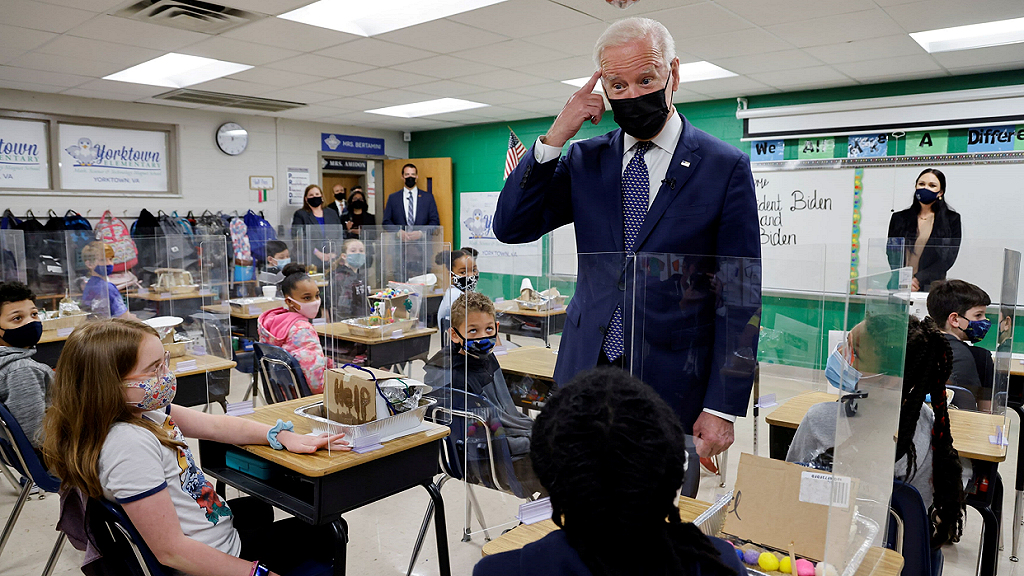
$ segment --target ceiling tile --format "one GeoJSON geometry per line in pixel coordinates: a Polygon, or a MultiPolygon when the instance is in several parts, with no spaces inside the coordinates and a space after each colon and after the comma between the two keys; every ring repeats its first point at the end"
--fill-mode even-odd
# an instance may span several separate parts
{"type": "Polygon", "coordinates": [[[300,72],[328,78],[343,76],[373,69],[371,66],[309,53],[275,62],[266,66],[268,68],[300,72]]]}
{"type": "Polygon", "coordinates": [[[848,78],[829,66],[817,66],[808,68],[752,74],[748,75],[752,79],[777,88],[804,87],[815,83],[834,82],[845,82],[854,83],[848,78]]]}
{"type": "Polygon", "coordinates": [[[826,63],[831,64],[860,61],[896,56],[922,55],[927,53],[906,33],[877,38],[851,41],[804,48],[805,52],[826,63]]]}
{"type": "Polygon", "coordinates": [[[347,80],[335,79],[327,79],[301,85],[301,89],[313,91],[335,96],[353,96],[372,92],[377,90],[379,86],[373,86],[347,80]]]}
{"type": "Polygon", "coordinates": [[[882,9],[873,9],[853,13],[836,15],[768,27],[767,30],[798,47],[815,46],[875,38],[899,34],[905,32],[882,9]]]}
{"type": "Polygon", "coordinates": [[[348,80],[381,87],[400,88],[413,87],[420,83],[434,82],[434,78],[413,73],[389,69],[379,68],[345,76],[342,80],[348,80]]]}
{"type": "Polygon", "coordinates": [[[661,10],[704,2],[707,0],[647,0],[631,5],[625,10],[604,2],[589,0],[555,0],[560,4],[585,13],[608,23],[624,18],[633,16],[644,15],[661,10]]]}
{"type": "Polygon", "coordinates": [[[286,88],[272,91],[261,94],[260,97],[310,104],[314,103],[318,103],[334,99],[333,95],[292,87],[294,88],[286,88]]]}
{"type": "Polygon", "coordinates": [[[102,62],[69,56],[62,56],[33,52],[21,56],[9,62],[10,65],[29,69],[60,73],[77,74],[94,77],[102,77],[120,71],[126,67],[122,65],[106,62],[102,62]]]}
{"type": "Polygon", "coordinates": [[[0,24],[0,47],[18,49],[27,51],[37,47],[52,39],[58,37],[53,33],[0,24]]]}
{"type": "Polygon", "coordinates": [[[174,107],[192,109],[198,109],[202,107],[200,105],[186,102],[180,102],[168,100],[160,100],[152,98],[145,98],[137,101],[140,103],[174,107]]]}
{"type": "Polygon", "coordinates": [[[493,71],[498,69],[497,67],[482,63],[467,60],[447,55],[439,55],[433,57],[391,66],[393,69],[425,75],[443,79],[447,79],[456,77],[493,71]]]}
{"type": "Polygon", "coordinates": [[[549,100],[534,100],[526,102],[510,104],[507,106],[510,108],[526,111],[534,112],[543,116],[554,116],[558,114],[564,106],[564,102],[556,102],[549,100]]]}
{"type": "Polygon", "coordinates": [[[773,91],[771,87],[763,83],[744,76],[731,77],[693,82],[681,84],[685,89],[702,94],[717,97],[736,96],[773,91]]]}
{"type": "Polygon", "coordinates": [[[451,20],[514,38],[586,25],[594,22],[595,18],[546,0],[516,0],[497,4],[463,13],[450,17],[451,20]]]}
{"type": "Polygon", "coordinates": [[[1018,0],[928,0],[884,8],[887,13],[908,32],[914,32],[940,28],[945,28],[1015,18],[1024,17],[1024,4],[1018,0]]]}
{"type": "Polygon", "coordinates": [[[702,60],[711,60],[730,57],[779,51],[794,48],[790,44],[767,32],[756,28],[751,29],[695,38],[681,38],[676,40],[677,51],[682,51],[693,55],[702,60]]]}
{"type": "Polygon", "coordinates": [[[248,10],[276,16],[310,4],[312,0],[222,0],[221,3],[248,10]]]}
{"type": "Polygon", "coordinates": [[[139,100],[146,97],[122,92],[90,90],[79,88],[71,88],[61,92],[62,94],[81,97],[120,101],[126,101],[131,102],[139,100]]]}
{"type": "Polygon", "coordinates": [[[163,55],[164,51],[154,50],[138,47],[131,47],[121,44],[67,35],[62,35],[38,48],[35,52],[68,57],[78,57],[87,56],[92,60],[117,64],[123,68],[135,65],[163,55]]]}
{"type": "Polygon", "coordinates": [[[775,52],[748,55],[730,58],[713,59],[713,63],[738,74],[745,74],[802,68],[821,65],[821,61],[811,56],[805,51],[793,49],[775,52]]]}
{"type": "Polygon", "coordinates": [[[281,87],[291,87],[309,83],[322,79],[319,77],[290,71],[280,70],[274,70],[263,67],[257,67],[230,75],[227,78],[248,82],[252,82],[281,87]]]}
{"type": "Polygon", "coordinates": [[[316,52],[320,55],[378,66],[390,66],[427,58],[436,55],[433,51],[399,45],[371,38],[362,38],[357,40],[316,52]]]}
{"type": "Polygon", "coordinates": [[[760,0],[718,0],[718,4],[759,26],[766,26],[858,11],[874,8],[875,4],[870,0],[774,0],[767,2],[760,0]]]}
{"type": "Polygon", "coordinates": [[[3,22],[8,25],[57,33],[63,33],[88,20],[96,15],[95,13],[64,6],[58,6],[30,0],[4,0],[2,6],[3,22]]]}
{"type": "Polygon", "coordinates": [[[752,28],[752,24],[724,9],[712,3],[703,3],[650,13],[646,16],[660,22],[666,27],[677,42],[686,38],[718,34],[752,28]]]}
{"type": "Polygon", "coordinates": [[[447,19],[441,19],[375,36],[376,39],[414,47],[428,47],[432,52],[447,53],[488,45],[508,39],[508,36],[484,30],[447,19]]]}
{"type": "Polygon", "coordinates": [[[522,38],[524,41],[546,47],[566,54],[591,57],[597,40],[609,25],[604,22],[596,22],[596,23],[579,26],[564,30],[529,36],[522,38]]]}
{"type": "Polygon", "coordinates": [[[505,90],[496,90],[473,95],[473,100],[481,103],[485,103],[491,105],[503,105],[533,100],[534,98],[526,95],[520,94],[505,90]]]}
{"type": "Polygon", "coordinates": [[[75,8],[77,9],[90,11],[96,13],[105,12],[124,3],[124,0],[45,0],[45,3],[75,8]]]}
{"type": "Polygon", "coordinates": [[[549,80],[520,72],[509,70],[499,70],[492,72],[468,76],[460,78],[459,81],[493,89],[504,89],[539,84],[549,82],[549,80]]]}
{"type": "Polygon", "coordinates": [[[382,108],[382,103],[376,100],[372,100],[361,96],[362,97],[351,97],[319,103],[320,106],[324,106],[332,108],[336,108],[349,111],[357,111],[361,113],[363,110],[382,108]]]}
{"type": "Polygon", "coordinates": [[[278,18],[267,18],[224,32],[221,36],[305,52],[318,50],[333,46],[359,38],[358,36],[337,31],[278,18]]]}
{"type": "Polygon", "coordinates": [[[514,113],[521,113],[522,111],[502,106],[488,106],[467,111],[467,116],[474,116],[485,119],[491,119],[490,121],[509,119],[507,118],[514,113]]]}
{"type": "Polygon", "coordinates": [[[4,89],[19,90],[31,92],[53,93],[57,93],[65,89],[64,87],[44,84],[11,80],[4,80],[0,74],[0,89],[4,89]]]}
{"type": "Polygon", "coordinates": [[[443,97],[462,98],[489,91],[489,89],[452,80],[437,81],[417,84],[413,87],[416,91],[431,95],[435,97],[443,97]]]}
{"type": "Polygon", "coordinates": [[[452,53],[452,56],[486,64],[502,67],[520,66],[548,61],[554,59],[564,58],[567,54],[548,48],[518,40],[511,40],[474,49],[452,53]]]}
{"type": "Polygon", "coordinates": [[[6,64],[10,61],[25,53],[25,50],[17,49],[0,47],[0,64],[6,64]]]}
{"type": "Polygon", "coordinates": [[[189,87],[193,89],[239,95],[261,96],[266,93],[279,89],[281,87],[262,83],[244,81],[229,77],[225,77],[194,85],[189,87]]]}
{"type": "Polygon", "coordinates": [[[210,37],[208,35],[111,16],[100,15],[70,30],[68,35],[107,41],[165,51],[174,50],[195,43],[210,37]]]}
{"type": "Polygon", "coordinates": [[[136,98],[155,95],[171,90],[166,87],[155,86],[99,79],[86,82],[76,87],[84,90],[88,90],[96,92],[106,92],[123,94],[125,97],[132,96],[136,98]]]}
{"type": "Polygon", "coordinates": [[[436,99],[435,96],[416,91],[408,90],[385,90],[387,89],[361,95],[360,98],[376,102],[375,108],[427,101],[436,99]]]}
{"type": "Polygon", "coordinates": [[[931,56],[925,54],[921,55],[902,56],[833,65],[835,69],[848,76],[857,80],[871,80],[885,76],[917,74],[921,73],[940,74],[944,72],[931,56]]]}
{"type": "Polygon", "coordinates": [[[530,86],[511,88],[509,90],[516,93],[525,95],[538,99],[552,99],[561,101],[563,105],[579,88],[565,84],[559,81],[550,81],[546,83],[530,86]]]}
{"type": "Polygon", "coordinates": [[[66,88],[75,87],[91,79],[88,77],[65,73],[58,73],[7,66],[0,66],[0,80],[7,80],[18,82],[58,86],[66,88]]]}
{"type": "Polygon", "coordinates": [[[708,96],[694,92],[682,90],[677,90],[673,96],[673,103],[678,104],[682,103],[703,101],[708,100],[708,96]]]}
{"type": "Polygon", "coordinates": [[[560,81],[593,75],[596,69],[592,59],[588,56],[576,56],[574,57],[512,67],[515,70],[549,79],[560,81]]]}
{"type": "Polygon", "coordinates": [[[259,66],[301,54],[296,51],[252,42],[217,36],[180,49],[178,52],[255,66],[259,66]]]}
{"type": "Polygon", "coordinates": [[[959,69],[974,66],[1000,66],[1000,69],[1008,69],[1000,65],[1007,64],[1015,64],[1014,68],[1020,68],[1020,63],[1024,58],[1024,44],[1010,45],[940,53],[931,55],[939,64],[948,69],[959,69]]]}

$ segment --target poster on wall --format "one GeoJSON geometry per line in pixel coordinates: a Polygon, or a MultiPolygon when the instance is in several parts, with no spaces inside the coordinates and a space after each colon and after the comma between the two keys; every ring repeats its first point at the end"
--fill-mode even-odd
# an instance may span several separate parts
{"type": "Polygon", "coordinates": [[[496,239],[492,230],[491,225],[500,192],[464,193],[460,198],[460,231],[461,245],[472,247],[479,251],[477,262],[480,272],[536,276],[542,275],[542,241],[538,240],[530,243],[513,245],[506,244],[496,239]]]}
{"type": "Polygon", "coordinates": [[[49,172],[46,127],[46,122],[0,119],[0,188],[37,189],[49,189],[49,172]]]}
{"type": "Polygon", "coordinates": [[[310,183],[309,169],[305,168],[290,168],[287,169],[287,182],[288,204],[291,206],[302,206],[303,200],[305,189],[310,183]]]}
{"type": "Polygon", "coordinates": [[[58,127],[61,188],[71,190],[111,190],[133,192],[167,192],[169,188],[168,174],[167,133],[163,131],[121,129],[62,123],[58,127]]]}

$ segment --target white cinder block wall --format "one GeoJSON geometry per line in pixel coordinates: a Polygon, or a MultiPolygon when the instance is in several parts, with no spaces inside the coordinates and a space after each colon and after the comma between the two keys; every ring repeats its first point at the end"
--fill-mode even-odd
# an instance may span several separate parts
{"type": "Polygon", "coordinates": [[[11,90],[0,90],[0,109],[95,118],[177,124],[179,160],[177,168],[181,198],[151,198],[128,195],[122,198],[77,192],[70,196],[26,194],[13,190],[0,190],[0,211],[9,207],[20,218],[30,208],[44,223],[48,208],[62,215],[69,208],[89,216],[92,223],[107,208],[129,224],[143,207],[153,212],[177,210],[182,215],[192,209],[197,216],[204,210],[244,213],[247,209],[262,210],[272,225],[289,225],[295,208],[287,205],[286,172],[289,167],[309,168],[312,182],[317,182],[319,174],[318,158],[320,133],[331,132],[385,139],[385,150],[388,157],[408,158],[408,144],[402,140],[402,132],[253,115],[227,109],[220,111],[196,110],[184,107],[144,104],[11,90]],[[250,132],[247,150],[235,158],[225,154],[216,147],[215,134],[217,127],[228,120],[239,123],[250,132]],[[258,204],[251,200],[247,182],[250,175],[274,175],[275,186],[270,203],[258,204]]]}

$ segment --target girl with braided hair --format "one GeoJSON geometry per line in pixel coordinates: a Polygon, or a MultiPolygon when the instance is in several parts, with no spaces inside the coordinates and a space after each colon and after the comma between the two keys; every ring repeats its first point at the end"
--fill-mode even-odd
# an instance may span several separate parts
{"type": "Polygon", "coordinates": [[[682,523],[675,501],[686,467],[686,447],[682,425],[667,404],[648,386],[623,371],[605,367],[582,372],[552,396],[533,426],[531,456],[535,473],[550,495],[554,521],[561,529],[521,549],[486,557],[474,567],[474,576],[536,575],[583,576],[650,575],[721,576],[746,575],[730,543],[706,536],[693,523],[682,523]]]}
{"type": "MultiPolygon", "coordinates": [[[[945,386],[952,369],[952,354],[949,344],[931,319],[919,320],[910,316],[907,336],[902,395],[896,446],[895,476],[914,486],[921,494],[932,521],[932,545],[935,549],[943,544],[958,542],[962,532],[964,499],[962,479],[963,468],[951,437],[945,386]],[[929,394],[932,405],[924,401],[929,394]]],[[[837,411],[835,402],[827,402],[812,406],[802,420],[787,454],[787,461],[805,463],[814,461],[835,446],[837,411]]],[[[894,322],[893,315],[869,316],[851,331],[850,339],[867,342],[866,349],[855,351],[852,367],[857,369],[857,357],[885,355],[887,351],[878,348],[898,350],[899,346],[887,346],[884,338],[856,338],[858,333],[900,333],[886,325],[894,322]]]]}

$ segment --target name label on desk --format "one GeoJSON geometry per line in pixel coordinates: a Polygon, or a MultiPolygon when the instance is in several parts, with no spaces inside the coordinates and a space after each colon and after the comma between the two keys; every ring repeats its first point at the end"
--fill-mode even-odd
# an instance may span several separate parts
{"type": "Polygon", "coordinates": [[[831,505],[845,509],[849,508],[850,500],[851,478],[843,476],[830,474],[804,471],[801,476],[799,499],[802,502],[827,506],[831,505]]]}
{"type": "Polygon", "coordinates": [[[194,345],[192,351],[192,355],[199,356],[203,356],[207,354],[206,350],[205,345],[199,344],[198,345],[194,345]]]}
{"type": "Polygon", "coordinates": [[[213,291],[210,289],[200,289],[198,293],[200,297],[201,296],[210,296],[214,295],[213,291]]]}
{"type": "Polygon", "coordinates": [[[67,328],[61,328],[57,330],[57,335],[60,337],[66,337],[70,335],[73,331],[75,327],[69,327],[67,328]]]}
{"type": "Polygon", "coordinates": [[[251,305],[248,307],[248,311],[249,315],[258,315],[262,313],[262,309],[258,306],[251,305]]]}
{"type": "Polygon", "coordinates": [[[404,332],[400,329],[392,332],[390,336],[391,339],[397,339],[402,337],[403,333],[404,332]]]}
{"type": "Polygon", "coordinates": [[[137,292],[138,295],[146,295],[150,292],[147,288],[143,287],[139,287],[138,291],[137,292]]]}
{"type": "Polygon", "coordinates": [[[318,325],[326,325],[327,323],[326,319],[321,317],[317,318],[315,318],[311,320],[311,324],[315,326],[318,325]]]}
{"type": "Polygon", "coordinates": [[[170,298],[172,297],[172,293],[170,292],[163,292],[165,293],[160,293],[159,296],[161,298],[170,298]]]}
{"type": "Polygon", "coordinates": [[[197,364],[196,360],[192,359],[193,360],[178,361],[175,371],[180,372],[189,371],[197,369],[197,364]]]}

